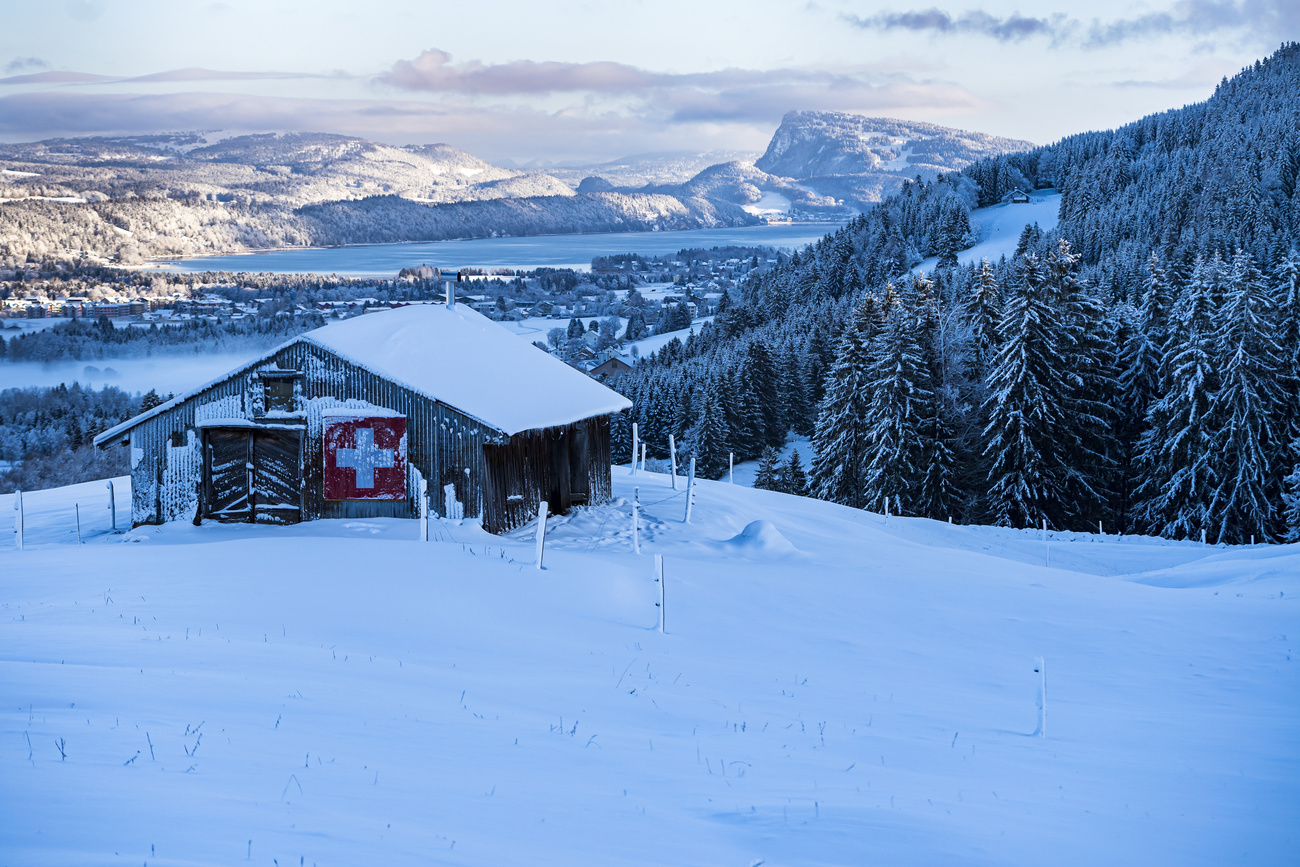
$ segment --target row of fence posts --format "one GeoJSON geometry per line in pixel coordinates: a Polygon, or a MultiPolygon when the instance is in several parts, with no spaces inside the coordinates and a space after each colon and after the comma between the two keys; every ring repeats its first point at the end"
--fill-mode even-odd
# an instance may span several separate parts
{"type": "MultiPolygon", "coordinates": [[[[25,539],[25,510],[22,490],[15,491],[14,508],[16,512],[14,526],[15,542],[17,550],[23,550],[25,539]]],[[[112,533],[117,533],[116,519],[115,490],[112,480],[106,482],[108,493],[108,508],[110,512],[112,533]]],[[[80,503],[74,503],[74,514],[75,528],[78,545],[83,543],[80,518],[80,503]]]]}

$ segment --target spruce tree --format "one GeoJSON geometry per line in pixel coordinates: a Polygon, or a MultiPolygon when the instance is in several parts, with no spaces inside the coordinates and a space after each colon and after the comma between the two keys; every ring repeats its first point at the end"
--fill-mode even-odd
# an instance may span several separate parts
{"type": "Polygon", "coordinates": [[[1226,280],[1226,268],[1217,254],[1211,261],[1198,260],[1192,276],[1171,313],[1170,337],[1161,369],[1162,395],[1148,411],[1147,428],[1139,440],[1136,465],[1139,482],[1136,492],[1136,517],[1150,533],[1173,538],[1198,538],[1202,529],[1210,529],[1210,502],[1218,483],[1213,457],[1213,437],[1217,424],[1210,401],[1218,386],[1215,359],[1214,298],[1226,280]]]}
{"type": "Polygon", "coordinates": [[[1282,354],[1275,338],[1274,300],[1249,255],[1238,249],[1231,266],[1231,288],[1216,317],[1215,346],[1220,385],[1214,396],[1214,417],[1220,422],[1213,434],[1213,450],[1219,482],[1210,501],[1211,537],[1220,542],[1243,543],[1252,535],[1263,541],[1281,529],[1275,499],[1270,498],[1271,469],[1268,462],[1278,436],[1275,426],[1283,400],[1278,374],[1282,354]]]}
{"type": "Polygon", "coordinates": [[[792,452],[784,468],[784,491],[797,496],[808,496],[808,481],[797,447],[792,452]]]}
{"type": "Polygon", "coordinates": [[[978,278],[969,297],[966,312],[967,322],[971,330],[972,350],[972,372],[975,377],[982,378],[986,375],[989,362],[1000,340],[998,326],[1001,313],[1001,294],[995,271],[986,258],[981,261],[978,278]]]}
{"type": "Polygon", "coordinates": [[[863,477],[869,445],[865,418],[869,394],[870,369],[867,351],[856,317],[851,317],[838,344],[835,359],[825,383],[825,395],[819,407],[817,422],[812,435],[814,454],[809,490],[813,496],[857,508],[865,506],[863,477]]]}
{"type": "Polygon", "coordinates": [[[988,493],[990,509],[998,525],[1032,528],[1045,518],[1055,526],[1061,526],[1067,513],[1068,480],[1062,445],[1070,440],[1065,404],[1069,389],[1062,372],[1059,299],[1054,297],[1035,253],[1023,257],[1020,283],[1008,298],[1000,326],[1003,340],[995,354],[988,382],[986,445],[983,453],[989,458],[988,493]]]}
{"type": "Polygon", "coordinates": [[[775,449],[769,446],[764,448],[756,475],[752,486],[759,489],[776,491],[780,489],[778,467],[779,456],[775,449]]]}
{"type": "Polygon", "coordinates": [[[1089,529],[1103,515],[1103,506],[1114,489],[1113,468],[1118,465],[1117,444],[1114,433],[1114,412],[1117,360],[1113,339],[1114,323],[1108,318],[1105,308],[1087,289],[1078,275],[1079,257],[1065,238],[1061,238],[1046,260],[1047,280],[1061,308],[1061,366],[1069,390],[1061,396],[1069,424],[1069,437],[1059,445],[1066,447],[1065,461],[1068,481],[1067,496],[1072,520],[1066,522],[1089,529]]]}
{"type": "Polygon", "coordinates": [[[729,452],[728,443],[729,434],[720,381],[716,378],[707,381],[700,399],[698,412],[695,423],[687,437],[688,454],[696,459],[696,472],[703,478],[718,479],[727,468],[729,452]]]}
{"type": "Polygon", "coordinates": [[[925,473],[925,419],[931,414],[934,395],[928,386],[929,376],[918,340],[917,317],[900,304],[887,314],[886,322],[869,347],[869,400],[864,420],[869,444],[864,479],[866,504],[874,511],[884,511],[887,502],[894,511],[917,514],[925,473]]]}

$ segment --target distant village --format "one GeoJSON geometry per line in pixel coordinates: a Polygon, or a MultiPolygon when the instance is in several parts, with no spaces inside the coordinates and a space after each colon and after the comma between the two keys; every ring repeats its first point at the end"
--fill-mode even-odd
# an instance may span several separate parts
{"type": "Polygon", "coordinates": [[[202,322],[220,325],[268,318],[339,319],[412,304],[444,303],[449,282],[456,300],[516,331],[576,367],[603,375],[627,369],[637,361],[636,341],[653,335],[683,330],[715,314],[726,293],[734,294],[741,281],[779,265],[784,254],[765,248],[718,248],[711,250],[684,250],[672,257],[645,257],[632,254],[595,258],[589,270],[544,268],[527,271],[465,268],[447,272],[427,263],[405,268],[388,281],[313,275],[214,272],[187,274],[155,269],[70,268],[65,264],[44,265],[33,263],[0,273],[0,337],[58,326],[57,320],[110,324],[123,330],[202,322]]]}

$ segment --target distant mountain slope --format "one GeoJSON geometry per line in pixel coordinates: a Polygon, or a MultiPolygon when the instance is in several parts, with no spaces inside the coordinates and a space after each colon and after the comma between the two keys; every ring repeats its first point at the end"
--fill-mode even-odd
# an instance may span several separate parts
{"type": "Polygon", "coordinates": [[[614,187],[627,188],[638,188],[650,185],[667,185],[684,183],[710,166],[732,162],[752,163],[759,154],[745,151],[715,150],[705,152],[685,151],[655,152],[632,155],[603,163],[582,165],[575,167],[546,167],[546,172],[576,187],[584,178],[597,175],[614,187]]]}
{"type": "Polygon", "coordinates": [[[938,171],[957,170],[983,156],[1033,147],[1032,143],[930,124],[836,112],[812,111],[794,111],[785,115],[766,152],[754,163],[757,167],[773,174],[796,178],[808,178],[824,175],[860,174],[871,171],[908,174],[911,169],[938,171]]]}
{"type": "MultiPolygon", "coordinates": [[[[742,225],[759,222],[731,195],[712,200],[707,189],[666,190],[640,189],[576,193],[573,185],[549,173],[501,168],[447,144],[396,147],[340,135],[308,133],[247,135],[209,143],[201,133],[120,138],[85,138],[0,146],[0,263],[20,261],[28,256],[68,258],[85,254],[122,261],[291,245],[430,240],[507,235],[679,229],[742,225]]],[[[673,160],[661,154],[655,171],[668,172],[673,160]]]]}
{"type": "Polygon", "coordinates": [[[979,158],[1034,147],[1030,142],[939,126],[934,124],[823,111],[796,111],[786,114],[764,154],[755,162],[756,167],[770,174],[805,182],[806,186],[860,208],[881,200],[901,188],[902,181],[959,170],[979,158]]]}

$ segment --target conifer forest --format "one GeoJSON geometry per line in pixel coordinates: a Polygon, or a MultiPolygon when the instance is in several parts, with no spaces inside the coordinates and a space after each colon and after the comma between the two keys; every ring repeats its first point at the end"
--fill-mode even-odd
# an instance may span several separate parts
{"type": "Polygon", "coordinates": [[[860,508],[960,522],[1146,534],[1231,543],[1300,539],[1300,71],[1300,45],[1290,43],[1221,84],[1207,102],[1152,115],[1112,131],[1082,133],[1026,152],[985,158],[959,173],[913,183],[774,270],[746,281],[700,333],[669,344],[618,382],[636,406],[615,423],[615,458],[626,461],[633,421],[653,457],[667,457],[670,433],[711,479],[725,475],[729,459],[762,459],[759,485],[789,488],[792,476],[809,495],[860,508]],[[1027,225],[1012,257],[959,266],[955,252],[972,245],[970,212],[1017,190],[1052,189],[1061,193],[1060,222],[1051,232],[1027,225]],[[812,439],[810,467],[781,465],[775,454],[790,430],[812,439]],[[928,271],[914,267],[929,256],[938,260],[928,271]]]}

